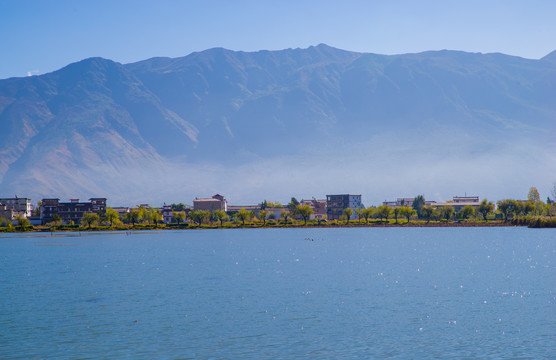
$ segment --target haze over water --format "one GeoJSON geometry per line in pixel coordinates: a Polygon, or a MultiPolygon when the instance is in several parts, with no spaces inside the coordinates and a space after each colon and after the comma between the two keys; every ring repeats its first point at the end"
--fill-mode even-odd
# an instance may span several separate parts
{"type": "Polygon", "coordinates": [[[39,234],[0,234],[0,359],[70,359],[93,358],[129,359],[236,358],[303,358],[320,359],[343,358],[456,358],[549,359],[556,353],[556,238],[555,231],[509,228],[409,228],[216,230],[119,233],[57,234],[52,237],[39,234]]]}

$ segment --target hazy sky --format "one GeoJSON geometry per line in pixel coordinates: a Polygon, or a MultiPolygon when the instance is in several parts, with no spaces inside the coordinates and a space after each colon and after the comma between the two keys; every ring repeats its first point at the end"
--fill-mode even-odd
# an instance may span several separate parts
{"type": "Polygon", "coordinates": [[[187,1],[104,1],[100,0],[60,1],[48,1],[2,0],[0,4],[0,78],[46,73],[87,57],[98,56],[126,63],[157,56],[177,57],[214,47],[248,51],[306,47],[323,43],[347,50],[391,54],[443,49],[463,50],[473,52],[497,52],[537,59],[556,49],[556,1],[550,0],[517,1],[513,0],[489,0],[351,1],[298,0],[266,1],[197,0],[187,1]]]}

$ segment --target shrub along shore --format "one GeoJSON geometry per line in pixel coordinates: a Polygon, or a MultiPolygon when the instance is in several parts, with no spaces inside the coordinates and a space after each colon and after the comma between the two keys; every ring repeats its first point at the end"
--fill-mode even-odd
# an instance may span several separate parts
{"type": "Polygon", "coordinates": [[[314,220],[309,220],[306,224],[302,221],[290,220],[286,222],[282,220],[276,221],[271,220],[246,222],[234,221],[221,223],[217,222],[212,222],[199,224],[195,223],[166,224],[162,223],[134,224],[94,225],[53,225],[35,226],[29,225],[5,227],[0,228],[0,232],[49,232],[72,231],[125,231],[203,229],[244,229],[267,228],[344,228],[367,227],[492,227],[515,226],[527,226],[531,228],[539,228],[556,227],[556,218],[543,216],[523,216],[514,218],[509,221],[497,220],[430,221],[422,220],[371,220],[331,221],[327,222],[314,220]]]}
{"type": "Polygon", "coordinates": [[[556,228],[556,217],[540,216],[519,216],[511,219],[511,224],[517,226],[527,226],[530,228],[556,228]]]}

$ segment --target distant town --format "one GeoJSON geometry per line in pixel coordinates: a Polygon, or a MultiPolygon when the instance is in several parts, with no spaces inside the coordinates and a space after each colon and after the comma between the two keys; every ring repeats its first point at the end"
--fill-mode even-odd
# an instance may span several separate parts
{"type": "Polygon", "coordinates": [[[547,227],[555,221],[556,207],[554,200],[547,198],[546,203],[542,201],[536,188],[531,187],[526,200],[500,200],[495,204],[478,196],[456,196],[444,202],[428,201],[421,195],[382,202],[379,206],[364,207],[361,194],[331,194],[322,199],[315,198],[298,200],[293,196],[288,204],[282,204],[265,200],[258,204],[248,205],[229,205],[224,196],[219,194],[204,198],[194,198],[191,206],[180,203],[165,204],[161,207],[152,207],[148,204],[143,204],[132,207],[107,207],[107,198],[89,198],[86,202],[75,199],[61,201],[57,198],[43,198],[34,207],[30,198],[20,197],[0,198],[0,228],[29,229],[39,228],[46,229],[90,229],[94,226],[107,227],[121,226],[134,228],[140,225],[179,227],[234,224],[244,226],[248,224],[260,224],[264,226],[281,225],[322,225],[337,224],[341,225],[372,224],[376,225],[409,223],[413,221],[418,224],[443,224],[468,222],[499,223],[506,223],[512,220],[514,225],[531,225],[532,217],[538,218],[539,227],[547,227]]]}

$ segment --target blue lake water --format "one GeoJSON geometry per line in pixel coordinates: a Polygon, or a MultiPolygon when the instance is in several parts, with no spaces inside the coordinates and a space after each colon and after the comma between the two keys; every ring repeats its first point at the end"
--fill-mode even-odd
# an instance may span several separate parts
{"type": "Polygon", "coordinates": [[[0,359],[7,359],[302,359],[420,359],[556,359],[556,230],[509,228],[425,228],[293,229],[174,231],[125,233],[37,234],[0,234],[0,359]]]}

